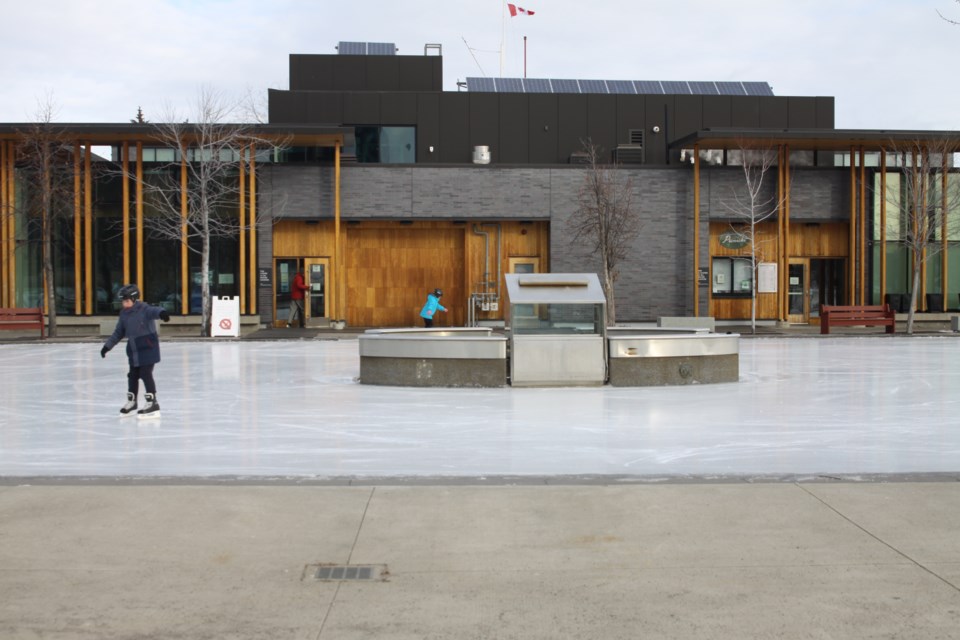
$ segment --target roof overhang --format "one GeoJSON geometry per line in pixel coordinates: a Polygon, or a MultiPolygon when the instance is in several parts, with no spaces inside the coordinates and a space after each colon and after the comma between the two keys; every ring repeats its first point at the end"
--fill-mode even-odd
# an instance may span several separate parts
{"type": "MultiPolygon", "coordinates": [[[[39,125],[35,123],[0,123],[0,139],[11,140],[21,138],[38,126],[43,126],[50,132],[72,140],[97,145],[107,145],[129,142],[159,140],[161,136],[157,125],[134,123],[93,124],[85,123],[51,123],[47,125],[39,125]]],[[[234,125],[246,129],[253,135],[294,145],[305,145],[328,146],[342,145],[345,137],[354,133],[353,127],[330,125],[282,125],[239,123],[234,125]]],[[[200,129],[199,125],[186,124],[182,129],[186,135],[196,135],[200,129]]]]}
{"type": "Polygon", "coordinates": [[[960,131],[879,130],[835,129],[771,129],[749,128],[712,128],[701,130],[671,142],[670,147],[674,149],[692,148],[695,144],[706,149],[762,148],[784,144],[795,150],[848,150],[853,147],[875,150],[889,149],[917,143],[924,144],[951,142],[960,148],[960,131]]]}

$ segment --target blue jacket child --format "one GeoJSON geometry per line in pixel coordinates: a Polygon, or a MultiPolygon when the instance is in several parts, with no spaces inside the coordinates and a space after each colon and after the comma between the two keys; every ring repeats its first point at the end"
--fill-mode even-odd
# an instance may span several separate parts
{"type": "Polygon", "coordinates": [[[160,416],[158,404],[156,400],[156,386],[153,376],[153,366],[160,361],[159,338],[155,321],[159,318],[165,322],[170,320],[169,313],[161,307],[153,306],[139,300],[140,292],[137,286],[132,284],[121,287],[118,293],[122,306],[115,330],[105,342],[101,350],[102,358],[125,337],[127,339],[126,350],[129,365],[127,402],[120,410],[121,416],[132,415],[137,406],[137,396],[139,388],[139,381],[144,380],[146,407],[137,412],[138,418],[152,418],[160,416]]]}
{"type": "Polygon", "coordinates": [[[448,310],[440,304],[440,298],[443,294],[440,289],[435,289],[434,291],[428,294],[427,300],[420,313],[420,317],[423,318],[425,327],[432,327],[434,315],[437,310],[445,312],[448,310]]]}

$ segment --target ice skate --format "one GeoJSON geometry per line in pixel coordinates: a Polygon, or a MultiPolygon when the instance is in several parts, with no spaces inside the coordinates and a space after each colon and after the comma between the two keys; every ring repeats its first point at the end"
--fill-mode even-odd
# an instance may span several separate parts
{"type": "Polygon", "coordinates": [[[160,407],[156,400],[156,395],[148,393],[145,395],[146,407],[138,411],[138,419],[151,419],[160,417],[160,407]]]}
{"type": "Polygon", "coordinates": [[[121,417],[125,417],[136,414],[134,413],[138,406],[136,394],[128,392],[127,395],[127,401],[120,410],[121,417]]]}

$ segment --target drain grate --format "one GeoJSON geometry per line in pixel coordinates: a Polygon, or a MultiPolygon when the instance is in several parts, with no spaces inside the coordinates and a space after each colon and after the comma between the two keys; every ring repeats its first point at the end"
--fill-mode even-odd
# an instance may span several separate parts
{"type": "Polygon", "coordinates": [[[314,565],[316,568],[314,575],[315,579],[321,581],[376,580],[385,580],[389,574],[386,565],[314,565]]]}

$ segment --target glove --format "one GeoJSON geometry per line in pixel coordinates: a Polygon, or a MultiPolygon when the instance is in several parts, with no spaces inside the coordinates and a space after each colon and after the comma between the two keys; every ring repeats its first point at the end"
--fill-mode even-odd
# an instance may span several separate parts
{"type": "Polygon", "coordinates": [[[161,320],[165,322],[169,322],[170,320],[170,315],[168,311],[164,309],[160,312],[159,316],[161,320]]]}
{"type": "Polygon", "coordinates": [[[105,358],[109,350],[109,348],[105,346],[103,346],[100,351],[101,357],[105,358]]]}

